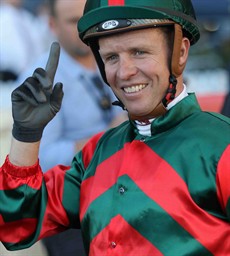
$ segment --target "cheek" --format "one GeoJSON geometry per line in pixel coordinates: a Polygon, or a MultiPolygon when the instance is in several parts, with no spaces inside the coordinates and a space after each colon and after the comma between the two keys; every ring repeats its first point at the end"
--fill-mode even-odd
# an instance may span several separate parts
{"type": "Polygon", "coordinates": [[[139,73],[143,74],[147,77],[151,79],[153,79],[159,72],[160,67],[161,63],[152,58],[146,58],[144,59],[138,60],[136,64],[137,70],[138,68],[139,73]]]}
{"type": "Polygon", "coordinates": [[[115,85],[116,77],[116,71],[115,67],[110,66],[106,65],[105,66],[105,71],[107,80],[110,85],[110,86],[114,86],[115,85]]]}

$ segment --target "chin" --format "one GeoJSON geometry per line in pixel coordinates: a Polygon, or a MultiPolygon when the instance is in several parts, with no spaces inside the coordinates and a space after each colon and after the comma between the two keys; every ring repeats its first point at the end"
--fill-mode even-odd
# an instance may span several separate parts
{"type": "Polygon", "coordinates": [[[129,113],[140,116],[144,115],[150,112],[151,110],[151,108],[150,108],[144,104],[142,103],[144,102],[137,103],[139,102],[135,102],[135,104],[124,105],[126,106],[129,113]]]}
{"type": "Polygon", "coordinates": [[[135,111],[129,111],[127,112],[131,115],[134,115],[140,117],[144,116],[148,114],[147,112],[140,111],[136,110],[138,111],[133,110],[135,111]]]}

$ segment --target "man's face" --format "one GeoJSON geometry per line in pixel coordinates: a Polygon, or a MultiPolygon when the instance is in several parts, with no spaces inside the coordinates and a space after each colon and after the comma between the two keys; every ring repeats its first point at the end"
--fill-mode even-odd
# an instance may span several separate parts
{"type": "Polygon", "coordinates": [[[66,49],[69,54],[75,58],[79,56],[84,56],[90,54],[90,49],[79,39],[77,29],[77,23],[83,13],[84,6],[86,1],[84,0],[57,0],[55,11],[56,16],[51,18],[51,26],[58,39],[62,46],[66,49]]]}
{"type": "Polygon", "coordinates": [[[169,71],[167,61],[168,52],[167,47],[166,40],[160,29],[153,28],[134,31],[117,35],[106,37],[99,39],[100,53],[105,65],[105,69],[107,80],[116,96],[121,100],[130,114],[140,116],[144,116],[153,110],[162,100],[169,85],[169,71]]]}

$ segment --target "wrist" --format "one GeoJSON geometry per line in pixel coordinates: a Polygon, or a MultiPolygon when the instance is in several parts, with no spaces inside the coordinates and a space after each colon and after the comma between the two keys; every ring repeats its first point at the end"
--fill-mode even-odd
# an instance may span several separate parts
{"type": "Polygon", "coordinates": [[[22,142],[36,142],[40,141],[42,136],[43,130],[43,128],[26,128],[16,124],[15,122],[13,125],[12,134],[15,139],[22,142]]]}
{"type": "Polygon", "coordinates": [[[35,164],[38,160],[38,155],[39,151],[40,141],[38,142],[29,143],[27,142],[23,142],[19,141],[14,138],[12,138],[11,146],[9,155],[9,159],[12,164],[18,166],[31,166],[35,164]]]}

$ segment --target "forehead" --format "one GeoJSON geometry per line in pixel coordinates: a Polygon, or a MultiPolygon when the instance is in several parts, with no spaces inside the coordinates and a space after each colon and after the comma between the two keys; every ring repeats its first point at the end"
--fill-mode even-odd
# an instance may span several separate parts
{"type": "Polygon", "coordinates": [[[107,48],[111,48],[109,49],[115,48],[119,45],[124,46],[122,47],[136,46],[140,46],[138,45],[145,46],[153,46],[153,45],[161,43],[163,40],[163,34],[161,29],[159,28],[148,28],[146,29],[136,30],[117,34],[104,36],[99,39],[99,44],[101,51],[104,47],[107,48]]]}

